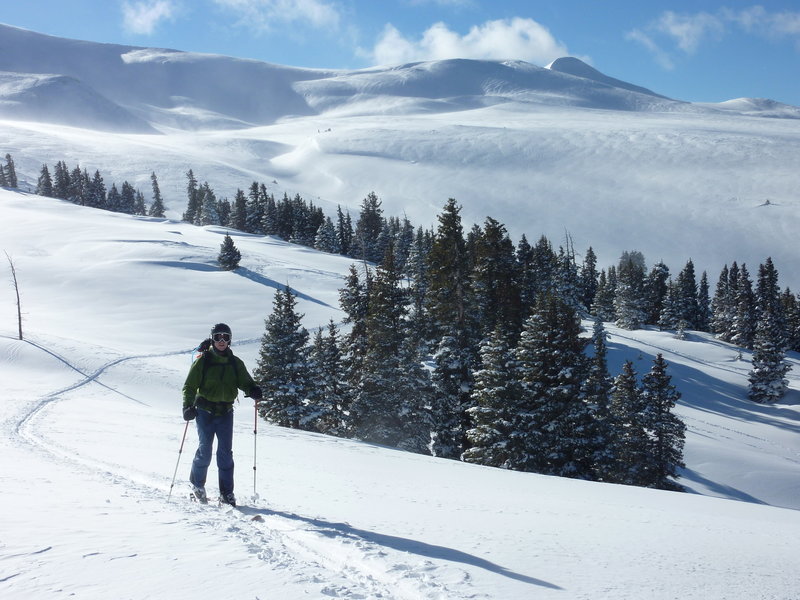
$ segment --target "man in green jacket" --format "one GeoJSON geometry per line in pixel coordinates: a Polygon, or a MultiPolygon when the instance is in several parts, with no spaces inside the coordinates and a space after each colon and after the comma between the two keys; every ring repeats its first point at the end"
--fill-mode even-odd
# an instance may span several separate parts
{"type": "Polygon", "coordinates": [[[192,365],[183,387],[183,415],[186,422],[196,418],[199,443],[192,465],[190,476],[193,494],[200,502],[207,502],[205,487],[207,472],[211,459],[214,436],[218,439],[216,456],[219,479],[220,501],[235,506],[234,485],[234,464],[232,450],[233,420],[233,404],[240,390],[257,402],[262,398],[262,393],[247,370],[242,360],[232,354],[230,348],[231,328],[223,322],[212,327],[210,346],[192,365]]]}

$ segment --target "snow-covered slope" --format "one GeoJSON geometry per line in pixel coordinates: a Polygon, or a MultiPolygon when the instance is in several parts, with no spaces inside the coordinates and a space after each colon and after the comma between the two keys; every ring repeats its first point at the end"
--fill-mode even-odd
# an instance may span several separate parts
{"type": "Polygon", "coordinates": [[[679,494],[502,471],[258,424],[246,399],[237,407],[234,449],[241,511],[189,504],[185,479],[196,444],[193,424],[179,455],[185,427],[180,414],[180,389],[191,360],[191,349],[214,322],[227,321],[234,330],[234,349],[252,370],[275,288],[288,282],[299,294],[298,308],[308,329],[342,318],[336,298],[350,261],[271,239],[231,232],[244,257],[238,272],[220,272],[213,264],[226,231],[166,220],[130,217],[0,189],[0,247],[12,257],[20,286],[26,340],[17,341],[15,294],[8,276],[0,286],[0,377],[4,383],[0,414],[0,598],[43,598],[68,594],[90,598],[389,598],[397,600],[571,598],[627,600],[794,598],[800,547],[800,360],[793,354],[789,396],[776,406],[757,406],[745,400],[748,353],[739,359],[735,348],[698,334],[679,341],[666,332],[610,330],[610,369],[615,373],[627,357],[644,374],[657,352],[663,353],[682,397],[678,410],[688,427],[684,484],[696,493],[679,494]],[[167,504],[174,472],[178,480],[167,504]]]}

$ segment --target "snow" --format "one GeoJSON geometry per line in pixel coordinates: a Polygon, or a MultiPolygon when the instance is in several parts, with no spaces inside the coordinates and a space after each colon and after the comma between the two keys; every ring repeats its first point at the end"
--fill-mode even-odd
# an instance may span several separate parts
{"type": "Polygon", "coordinates": [[[170,219],[132,218],[0,188],[0,247],[13,259],[21,289],[25,341],[17,340],[16,301],[4,255],[0,260],[0,352],[0,487],[0,598],[237,598],[548,599],[795,599],[800,547],[800,358],[792,354],[789,394],[776,406],[757,406],[746,399],[750,354],[693,331],[680,341],[667,332],[610,330],[609,363],[614,375],[629,358],[642,376],[661,352],[682,398],[677,410],[688,426],[681,494],[502,471],[257,423],[246,399],[237,407],[234,442],[240,510],[190,504],[186,479],[197,436],[182,420],[180,390],[195,346],[216,321],[232,325],[235,351],[252,370],[275,290],[289,284],[298,294],[300,311],[309,330],[343,318],[337,296],[351,261],[268,238],[181,223],[188,169],[223,198],[259,180],[276,196],[300,194],[334,217],[337,203],[356,217],[361,200],[374,190],[387,216],[407,215],[415,226],[432,227],[447,197],[457,198],[466,230],[490,215],[533,242],[543,233],[557,246],[568,232],[580,253],[591,244],[603,269],[626,251],[641,250],[650,264],[664,259],[674,276],[690,257],[713,286],[724,263],[747,262],[750,272],[771,255],[784,284],[800,290],[796,245],[800,130],[799,108],[746,98],[713,105],[688,104],[612,79],[574,59],[556,61],[549,70],[516,61],[439,61],[347,72],[300,69],[211,55],[64,40],[0,24],[0,155],[12,154],[22,187],[34,186],[42,164],[99,169],[107,185],[127,180],[149,197],[151,172],[156,171],[170,219]],[[236,272],[220,272],[214,262],[227,232],[243,255],[236,272]]]}
{"type": "MultiPolygon", "coordinates": [[[[0,595],[5,598],[42,598],[62,595],[89,598],[329,598],[464,599],[580,598],[589,599],[795,598],[800,551],[800,356],[791,355],[790,394],[775,406],[756,406],[745,399],[749,354],[697,332],[680,341],[667,332],[610,330],[609,369],[618,372],[624,359],[633,359],[640,376],[662,352],[682,398],[677,409],[688,426],[683,494],[504,471],[256,423],[252,405],[242,398],[235,414],[236,491],[243,506],[239,510],[189,502],[187,477],[196,442],[193,422],[187,428],[180,416],[180,389],[191,360],[191,350],[215,321],[232,325],[235,351],[252,370],[275,288],[288,282],[299,294],[298,309],[309,329],[343,318],[336,300],[350,261],[271,239],[230,232],[243,257],[240,271],[222,273],[213,265],[226,231],[167,220],[125,216],[0,189],[0,240],[14,262],[21,291],[25,341],[16,340],[16,300],[9,276],[0,287],[0,372],[4,385],[0,414],[0,487],[0,595]]],[[[217,480],[213,463],[208,481],[217,480]]]]}
{"type": "Polygon", "coordinates": [[[675,274],[692,258],[698,275],[705,270],[713,284],[725,264],[746,263],[752,271],[770,255],[785,285],[800,290],[800,270],[795,251],[795,234],[800,228],[797,193],[800,168],[800,121],[797,108],[762,100],[703,105],[672,100],[605,75],[575,59],[558,59],[548,69],[518,61],[445,60],[350,71],[301,69],[222,56],[65,40],[0,24],[0,70],[22,82],[56,74],[71,80],[75,95],[60,95],[57,86],[20,88],[0,98],[0,155],[13,154],[22,183],[34,186],[43,163],[52,167],[59,161],[102,173],[107,185],[128,181],[149,196],[151,172],[156,171],[170,218],[179,218],[186,206],[186,172],[191,168],[200,182],[207,181],[219,198],[233,198],[237,188],[246,189],[254,181],[263,182],[276,197],[299,194],[335,217],[337,204],[356,217],[362,200],[372,191],[381,199],[386,216],[407,215],[415,226],[432,227],[448,197],[459,201],[467,228],[490,216],[505,224],[515,242],[523,234],[533,241],[543,234],[558,246],[569,233],[579,254],[592,247],[602,268],[615,264],[623,251],[641,250],[650,264],[663,260],[675,274]],[[109,132],[123,110],[159,133],[109,132]],[[37,89],[48,97],[22,116],[18,97],[30,98],[37,89]],[[91,92],[96,102],[69,104],[79,91],[91,92]],[[99,124],[93,128],[78,127],[88,121],[99,124]],[[79,116],[66,107],[81,106],[79,116]]]}

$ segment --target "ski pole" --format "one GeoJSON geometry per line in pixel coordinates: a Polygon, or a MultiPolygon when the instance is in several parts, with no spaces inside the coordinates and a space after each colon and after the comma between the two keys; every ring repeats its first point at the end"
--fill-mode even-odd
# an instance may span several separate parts
{"type": "Polygon", "coordinates": [[[169,503],[171,496],[172,492],[175,482],[182,452],[187,432],[188,431],[189,421],[186,421],[186,423],[183,434],[178,454],[178,457],[174,473],[167,500],[169,503]]]}
{"type": "Polygon", "coordinates": [[[257,499],[256,484],[257,461],[256,459],[257,437],[258,403],[257,399],[254,403],[254,428],[253,432],[254,436],[254,459],[253,470],[254,492],[254,500],[257,499]]]}

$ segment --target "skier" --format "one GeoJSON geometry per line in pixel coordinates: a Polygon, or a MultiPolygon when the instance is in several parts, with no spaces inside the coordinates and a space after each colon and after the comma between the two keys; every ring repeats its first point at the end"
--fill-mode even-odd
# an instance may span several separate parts
{"type": "Polygon", "coordinates": [[[231,330],[227,324],[220,323],[213,326],[210,339],[201,344],[202,355],[192,364],[183,387],[183,417],[187,422],[196,418],[199,443],[191,468],[190,481],[195,498],[204,503],[208,502],[205,487],[207,471],[210,464],[214,435],[218,439],[216,456],[219,478],[220,501],[235,506],[234,485],[234,464],[232,452],[233,418],[233,405],[240,389],[257,403],[262,397],[262,393],[247,370],[242,360],[234,356],[230,348],[231,330]]]}

